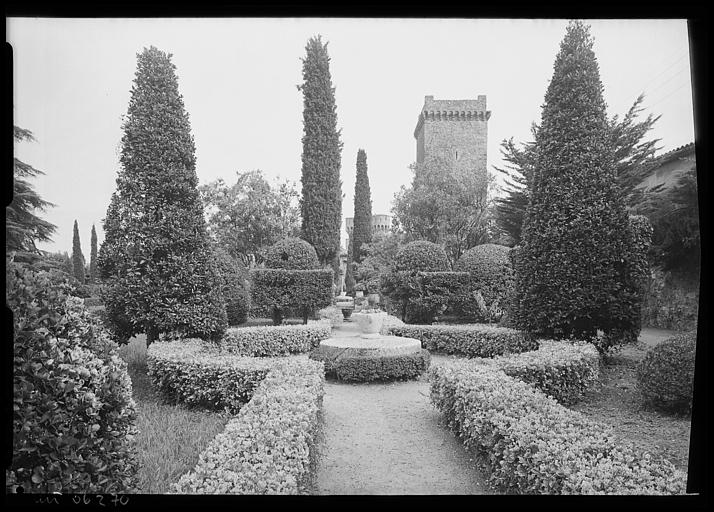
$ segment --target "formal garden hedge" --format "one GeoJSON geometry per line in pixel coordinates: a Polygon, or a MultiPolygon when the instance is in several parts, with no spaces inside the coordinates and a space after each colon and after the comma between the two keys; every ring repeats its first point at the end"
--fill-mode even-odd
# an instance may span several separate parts
{"type": "Polygon", "coordinates": [[[324,388],[324,369],[321,363],[308,360],[285,360],[274,365],[259,385],[251,400],[199,456],[199,460],[193,470],[180,478],[172,491],[185,494],[303,494],[309,492],[315,475],[315,445],[320,427],[320,412],[324,388]]]}
{"type": "Polygon", "coordinates": [[[306,325],[265,326],[234,328],[229,328],[224,335],[220,343],[221,349],[230,353],[243,356],[262,357],[269,357],[308,352],[319,345],[320,341],[329,338],[331,334],[331,326],[326,323],[313,323],[306,325]]]}
{"type": "Polygon", "coordinates": [[[568,409],[527,383],[506,375],[497,365],[468,361],[432,367],[429,374],[432,402],[444,413],[449,425],[490,472],[490,482],[494,487],[507,491],[528,494],[677,494],[685,492],[686,476],[666,460],[656,460],[626,444],[617,442],[612,428],[592,421],[582,414],[568,409]]]}
{"type": "Polygon", "coordinates": [[[518,353],[538,349],[538,344],[535,339],[518,330],[482,324],[471,324],[467,325],[408,325],[391,327],[386,331],[392,335],[414,338],[420,340],[424,349],[435,352],[471,357],[489,358],[508,353],[518,353]]]}
{"type": "Polygon", "coordinates": [[[229,354],[222,351],[217,346],[199,339],[190,339],[152,343],[147,350],[147,361],[148,373],[154,385],[167,399],[212,410],[226,410],[232,413],[239,411],[251,398],[255,389],[279,358],[258,358],[229,354]]]}
{"type": "Polygon", "coordinates": [[[508,375],[532,385],[547,395],[552,397],[564,405],[570,405],[576,403],[593,383],[597,381],[599,375],[600,355],[592,344],[579,342],[573,343],[563,341],[539,340],[539,346],[537,350],[493,358],[493,362],[508,375]]]}
{"type": "Polygon", "coordinates": [[[370,355],[333,359],[325,357],[325,355],[318,352],[311,353],[310,358],[324,363],[326,376],[349,382],[361,382],[384,381],[412,379],[420,375],[430,367],[430,353],[423,349],[418,352],[406,354],[385,355],[377,357],[370,355]]]}

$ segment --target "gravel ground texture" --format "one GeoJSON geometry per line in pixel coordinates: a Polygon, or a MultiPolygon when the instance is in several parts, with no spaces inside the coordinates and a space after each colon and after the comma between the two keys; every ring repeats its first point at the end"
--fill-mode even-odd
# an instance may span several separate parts
{"type": "MultiPolygon", "coordinates": [[[[328,495],[494,494],[462,443],[447,428],[441,415],[429,401],[429,383],[424,374],[419,380],[388,383],[352,384],[326,381],[323,407],[324,423],[323,437],[318,449],[318,466],[315,493],[328,495]]],[[[637,346],[629,347],[607,360],[603,366],[600,381],[574,409],[614,427],[619,438],[634,443],[654,455],[667,458],[685,472],[687,468],[690,418],[668,415],[642,407],[635,385],[635,367],[647,349],[675,333],[659,329],[644,329],[637,346]]],[[[347,322],[332,332],[335,337],[355,336],[358,332],[355,325],[347,322]]],[[[442,364],[457,357],[432,354],[432,365],[442,364]]]]}
{"type": "Polygon", "coordinates": [[[472,494],[491,494],[485,479],[478,471],[462,443],[443,424],[442,415],[429,403],[429,383],[423,378],[419,380],[379,384],[351,384],[326,382],[323,410],[324,420],[324,437],[318,452],[317,494],[341,495],[472,494]]]}

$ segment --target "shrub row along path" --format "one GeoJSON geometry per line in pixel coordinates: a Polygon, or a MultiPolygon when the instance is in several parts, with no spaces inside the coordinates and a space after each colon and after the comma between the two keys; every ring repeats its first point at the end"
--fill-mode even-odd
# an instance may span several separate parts
{"type": "MultiPolygon", "coordinates": [[[[351,384],[326,380],[323,406],[324,424],[323,440],[320,444],[316,489],[317,494],[491,494],[486,481],[476,468],[464,446],[446,427],[442,415],[429,401],[429,382],[422,376],[419,380],[402,382],[351,384]]],[[[354,323],[346,323],[333,330],[333,336],[354,336],[358,332],[354,323]]],[[[432,364],[438,364],[437,358],[432,358],[432,364]]]]}

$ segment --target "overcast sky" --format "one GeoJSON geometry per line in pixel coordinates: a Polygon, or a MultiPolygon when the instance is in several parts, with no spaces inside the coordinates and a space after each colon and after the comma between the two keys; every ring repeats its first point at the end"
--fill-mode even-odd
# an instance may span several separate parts
{"type": "MultiPolygon", "coordinates": [[[[103,242],[102,221],[115,186],[122,116],[126,114],[138,52],[152,44],[172,55],[196,144],[197,172],[201,184],[220,178],[234,184],[236,171],[263,170],[268,178],[290,178],[300,186],[302,121],[301,62],[307,40],[318,33],[329,43],[330,69],[336,92],[338,127],[342,129],[343,218],[352,216],[357,149],[366,150],[374,213],[390,213],[393,194],[412,179],[408,166],[417,158],[413,132],[426,94],[439,99],[469,99],[486,94],[491,117],[488,124],[488,169],[502,165],[499,147],[502,139],[530,140],[530,123],[540,122],[541,106],[568,20],[308,19],[83,19],[9,18],[6,33],[14,55],[14,124],[33,132],[38,142],[15,145],[17,157],[47,173],[33,181],[41,197],[57,205],[43,216],[58,226],[53,244],[40,244],[40,249],[71,252],[73,221],[78,220],[84,254],[88,259],[91,224],[96,224],[99,242],[103,242]]],[[[640,92],[645,92],[645,113],[663,114],[650,135],[661,139],[662,153],[695,140],[694,134],[687,26],[685,20],[590,20],[609,115],[624,114],[640,92]]]]}

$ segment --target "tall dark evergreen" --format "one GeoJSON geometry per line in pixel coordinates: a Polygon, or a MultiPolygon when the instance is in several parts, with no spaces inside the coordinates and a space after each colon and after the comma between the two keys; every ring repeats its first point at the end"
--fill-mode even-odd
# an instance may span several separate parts
{"type": "MultiPolygon", "coordinates": [[[[35,212],[41,212],[55,205],[42,199],[37,193],[27,179],[45,173],[14,157],[13,196],[12,202],[6,208],[6,253],[14,252],[16,262],[24,256],[26,260],[31,260],[39,256],[39,251],[34,244],[39,241],[49,242],[56,229],[55,225],[37,216],[35,212]]],[[[35,141],[33,134],[28,130],[14,126],[14,142],[35,141]]]]}
{"type": "Polygon", "coordinates": [[[119,171],[114,192],[104,220],[105,240],[99,251],[98,268],[105,285],[105,304],[113,334],[121,343],[137,333],[146,333],[148,345],[163,333],[217,339],[226,329],[226,313],[218,274],[214,264],[197,185],[195,147],[171,55],[152,47],[138,54],[138,62],[127,115],[124,122],[119,171]]]}
{"type": "MultiPolygon", "coordinates": [[[[644,200],[643,189],[637,187],[651,171],[656,161],[654,157],[659,139],[645,139],[646,135],[661,117],[650,114],[644,119],[638,119],[641,113],[644,96],[640,95],[622,118],[615,114],[609,121],[611,142],[615,151],[616,171],[618,183],[624,195],[626,204],[636,211],[637,205],[644,200]]],[[[505,176],[506,187],[504,196],[495,200],[495,218],[498,228],[510,236],[514,244],[520,243],[523,222],[529,199],[529,185],[535,160],[534,143],[528,142],[519,147],[511,139],[502,141],[501,152],[507,164],[504,168],[494,168],[505,176]]],[[[538,127],[534,125],[531,132],[535,139],[538,127]]]]}
{"type": "Polygon", "coordinates": [[[95,226],[93,223],[91,234],[90,262],[90,282],[94,284],[97,282],[97,238],[95,226]]]}
{"type": "Polygon", "coordinates": [[[358,264],[366,255],[362,245],[371,243],[372,239],[372,206],[367,168],[367,160],[366,153],[363,149],[359,149],[357,154],[354,205],[354,223],[352,236],[353,250],[353,261],[358,264]]]}
{"type": "Polygon", "coordinates": [[[86,279],[85,270],[85,260],[81,250],[81,244],[77,220],[74,221],[73,236],[73,241],[72,258],[74,277],[82,284],[84,284],[86,279]]]}
{"type": "Polygon", "coordinates": [[[632,269],[636,265],[629,250],[633,238],[616,172],[616,156],[603,97],[603,88],[588,26],[573,20],[569,25],[555,62],[553,76],[545,96],[541,123],[536,135],[531,194],[523,229],[522,246],[516,261],[517,282],[516,287],[518,327],[541,336],[592,339],[599,328],[608,336],[630,336],[639,329],[638,303],[639,289],[632,269]]]}
{"type": "Polygon", "coordinates": [[[340,174],[342,144],[340,140],[340,132],[337,127],[336,102],[329,69],[330,59],[327,52],[327,43],[323,44],[319,35],[309,40],[306,47],[306,56],[303,60],[303,83],[297,87],[303,92],[304,100],[303,121],[304,127],[302,161],[302,196],[301,200],[302,228],[302,238],[314,246],[321,264],[332,265],[336,276],[339,266],[340,234],[342,206],[342,196],[340,174]]]}

